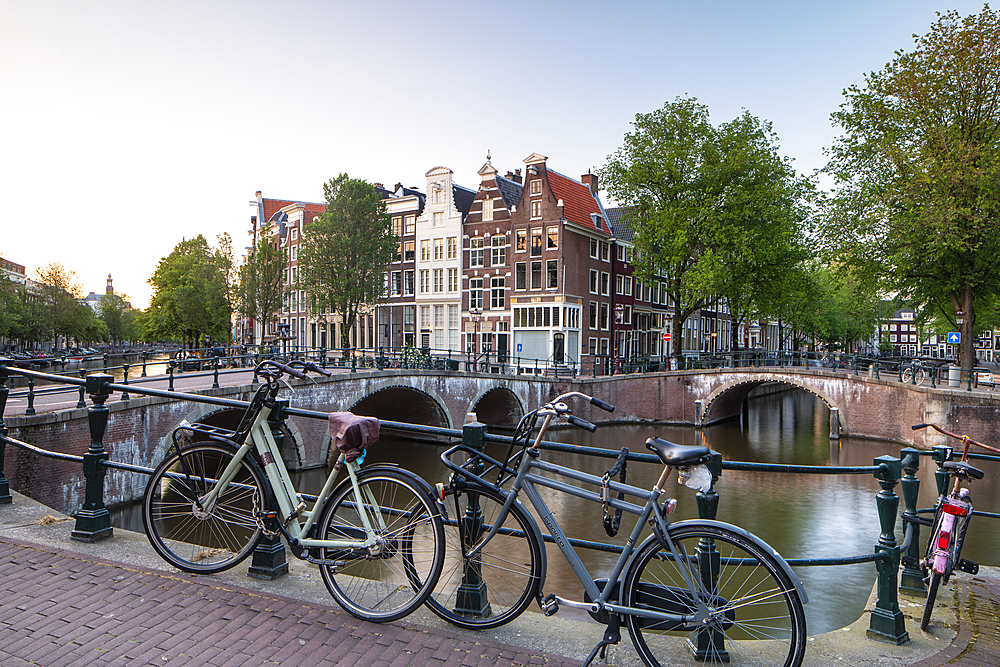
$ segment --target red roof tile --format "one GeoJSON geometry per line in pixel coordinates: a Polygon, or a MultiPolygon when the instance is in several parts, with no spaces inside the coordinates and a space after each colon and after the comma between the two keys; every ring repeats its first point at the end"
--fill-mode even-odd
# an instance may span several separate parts
{"type": "MultiPolygon", "coordinates": [[[[548,168],[549,184],[554,195],[563,201],[564,218],[569,221],[588,229],[596,229],[591,214],[601,215],[603,221],[603,213],[600,204],[592,192],[589,186],[569,178],[548,168]]],[[[608,230],[605,222],[600,229],[596,230],[607,234],[608,230]]]]}

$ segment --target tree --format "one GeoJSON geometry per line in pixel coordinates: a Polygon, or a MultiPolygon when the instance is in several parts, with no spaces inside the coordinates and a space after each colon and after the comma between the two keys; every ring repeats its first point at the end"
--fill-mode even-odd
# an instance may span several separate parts
{"type": "Polygon", "coordinates": [[[679,98],[651,114],[637,114],[632,130],[599,173],[611,197],[634,210],[628,220],[635,235],[637,275],[642,282],[663,281],[676,310],[671,324],[673,356],[681,356],[682,326],[691,315],[725,296],[737,320],[762,311],[760,304],[784,269],[799,259],[801,234],[798,224],[802,216],[798,204],[806,184],[797,180],[788,160],[779,156],[772,126],[744,112],[740,117],[716,127],[711,124],[707,107],[690,98],[679,98]]]}
{"type": "Polygon", "coordinates": [[[36,270],[39,285],[37,304],[32,309],[32,317],[37,319],[39,327],[44,333],[44,339],[53,340],[55,346],[59,347],[59,337],[87,340],[103,340],[101,328],[94,328],[95,315],[88,305],[79,303],[83,291],[76,282],[76,274],[59,263],[51,263],[36,270]]]}
{"type": "MultiPolygon", "coordinates": [[[[236,299],[240,314],[251,321],[252,328],[260,325],[262,332],[265,325],[280,311],[287,289],[286,285],[288,262],[288,257],[273,238],[272,229],[266,228],[261,231],[261,238],[251,254],[240,268],[236,299]]],[[[252,329],[252,336],[256,336],[252,329]]]]}
{"type": "Polygon", "coordinates": [[[309,295],[310,312],[321,315],[335,310],[342,315],[341,347],[350,347],[350,335],[361,307],[377,302],[384,294],[384,271],[398,249],[399,239],[392,233],[390,216],[386,212],[384,203],[370,183],[341,174],[324,184],[326,211],[305,230],[299,251],[299,278],[309,295]]]}
{"type": "Polygon", "coordinates": [[[852,86],[843,92],[846,100],[832,117],[845,131],[831,149],[827,172],[836,178],[836,187],[824,215],[824,238],[833,256],[860,269],[855,275],[870,277],[885,293],[895,293],[906,303],[936,307],[953,327],[956,310],[965,313],[958,361],[963,369],[971,368],[974,359],[973,342],[979,305],[1000,295],[1000,235],[996,230],[1000,195],[1000,19],[986,6],[980,14],[962,18],[955,11],[940,15],[927,35],[916,36],[913,52],[901,52],[881,71],[866,75],[863,87],[852,86]]]}
{"type": "Polygon", "coordinates": [[[123,341],[134,341],[141,339],[141,329],[138,324],[137,313],[129,303],[127,295],[120,295],[113,293],[106,293],[100,297],[99,308],[101,319],[107,327],[108,335],[113,342],[119,344],[123,341]]]}
{"type": "Polygon", "coordinates": [[[202,234],[190,239],[182,239],[168,256],[161,259],[153,275],[149,280],[154,290],[149,309],[142,319],[145,339],[176,338],[185,340],[191,349],[206,342],[206,337],[216,342],[229,342],[232,309],[229,300],[229,271],[232,264],[231,256],[226,255],[226,235],[220,236],[220,248],[212,249],[202,234]]]}

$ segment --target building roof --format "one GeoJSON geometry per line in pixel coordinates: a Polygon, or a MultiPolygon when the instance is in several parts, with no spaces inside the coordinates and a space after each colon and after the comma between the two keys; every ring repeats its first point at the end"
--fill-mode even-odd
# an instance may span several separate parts
{"type": "Polygon", "coordinates": [[[605,209],[606,216],[606,220],[611,229],[613,235],[618,239],[628,243],[632,243],[634,239],[634,233],[628,222],[628,218],[634,208],[631,207],[614,207],[605,209]]]}
{"type": "Polygon", "coordinates": [[[588,185],[565,176],[548,168],[549,185],[554,195],[563,202],[563,216],[566,220],[588,229],[592,229],[606,234],[610,234],[605,217],[603,207],[588,185]],[[594,216],[600,216],[600,228],[595,223],[594,216]]]}
{"type": "Polygon", "coordinates": [[[463,218],[468,214],[476,195],[475,191],[453,183],[452,185],[453,191],[453,199],[455,207],[460,213],[463,218]]]}
{"type": "Polygon", "coordinates": [[[508,179],[497,174],[494,179],[505,205],[508,210],[517,205],[520,200],[523,189],[523,185],[514,181],[508,179]]]}

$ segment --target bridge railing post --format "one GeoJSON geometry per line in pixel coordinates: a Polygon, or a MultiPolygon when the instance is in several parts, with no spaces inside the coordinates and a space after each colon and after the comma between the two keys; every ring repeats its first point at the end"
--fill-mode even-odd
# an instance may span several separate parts
{"type": "MultiPolygon", "coordinates": [[[[458,588],[454,602],[455,611],[472,616],[483,617],[490,615],[491,611],[487,585],[482,576],[480,562],[465,562],[463,566],[462,581],[458,588]]],[[[478,542],[484,531],[483,518],[477,495],[473,493],[466,494],[467,502],[464,515],[455,519],[463,523],[463,532],[470,548],[478,542]]],[[[485,443],[486,425],[475,420],[464,425],[462,431],[463,445],[477,452],[484,451],[485,443]]],[[[481,474],[484,466],[480,458],[473,468],[473,474],[481,474]]]]}
{"type": "Polygon", "coordinates": [[[875,477],[881,488],[876,496],[881,532],[875,551],[883,556],[876,564],[877,574],[877,600],[871,614],[868,636],[900,645],[909,641],[909,637],[905,627],[904,617],[898,605],[898,583],[897,579],[900,561],[900,551],[895,538],[894,532],[899,500],[893,489],[901,478],[901,459],[889,456],[882,456],[874,459],[874,465],[878,467],[875,477]]]}
{"type": "MultiPolygon", "coordinates": [[[[122,368],[123,372],[123,380],[122,385],[128,386],[129,382],[128,380],[129,368],[129,364],[123,364],[122,368]]],[[[127,389],[122,392],[120,399],[122,401],[129,401],[130,397],[127,389]]]]}
{"type": "Polygon", "coordinates": [[[77,513],[75,527],[71,534],[72,539],[85,542],[96,542],[112,537],[113,531],[110,522],[110,515],[103,502],[104,481],[106,470],[104,463],[110,457],[103,445],[103,439],[109,417],[109,411],[105,403],[112,392],[108,385],[114,380],[113,376],[102,373],[94,373],[86,377],[86,389],[92,401],[88,414],[91,443],[83,458],[83,469],[86,482],[84,503],[77,513]]]}
{"type": "MultiPolygon", "coordinates": [[[[721,555],[716,546],[714,540],[700,540],[696,549],[697,569],[707,590],[713,591],[718,589],[718,573],[721,569],[721,555]]],[[[722,472],[722,455],[714,452],[707,464],[712,476],[712,485],[708,491],[699,491],[696,496],[699,518],[706,520],[715,520],[719,503],[719,496],[714,487],[722,472]]],[[[694,650],[695,660],[706,661],[713,657],[728,655],[725,648],[725,632],[710,630],[705,632],[699,632],[694,650]]]]}
{"type": "MultiPolygon", "coordinates": [[[[908,527],[913,532],[906,554],[909,559],[918,560],[920,556],[920,535],[919,524],[906,521],[907,518],[917,518],[917,498],[919,490],[920,481],[916,474],[919,468],[919,450],[909,447],[901,450],[903,476],[900,483],[904,502],[903,525],[908,527]]],[[[926,586],[923,581],[922,573],[919,569],[908,566],[904,566],[900,576],[900,589],[913,594],[926,595],[926,586]]]]}
{"type": "Polygon", "coordinates": [[[8,435],[8,430],[5,424],[3,417],[9,393],[7,382],[8,373],[5,365],[0,364],[0,504],[8,504],[12,503],[12,497],[9,491],[9,483],[5,476],[4,467],[4,463],[6,442],[2,439],[8,435]]]}

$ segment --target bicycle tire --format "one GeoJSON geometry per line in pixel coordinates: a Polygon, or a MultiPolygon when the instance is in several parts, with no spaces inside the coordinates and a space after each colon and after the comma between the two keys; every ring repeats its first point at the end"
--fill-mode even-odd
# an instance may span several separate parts
{"type": "Polygon", "coordinates": [[[941,575],[932,569],[930,573],[928,584],[927,595],[920,624],[920,630],[926,630],[929,624],[937,593],[941,579],[941,575]]]}
{"type": "MultiPolygon", "coordinates": [[[[321,564],[320,571],[325,585],[338,604],[357,618],[377,622],[390,622],[406,616],[424,603],[436,584],[444,562],[444,534],[441,516],[424,487],[398,471],[380,469],[358,473],[359,489],[370,501],[363,504],[369,510],[373,509],[372,501],[378,505],[378,514],[385,528],[374,525],[383,539],[378,551],[321,549],[323,559],[339,561],[338,565],[321,564]]],[[[323,539],[362,539],[365,531],[353,485],[347,478],[334,490],[323,511],[319,527],[323,539]]]]}
{"type": "Polygon", "coordinates": [[[502,510],[505,498],[492,488],[466,488],[460,495],[453,491],[446,496],[445,503],[449,513],[456,512],[445,523],[445,564],[437,585],[425,604],[437,616],[459,627],[470,629],[494,628],[509,622],[521,614],[536,595],[541,575],[541,546],[532,528],[531,519],[518,504],[513,504],[498,533],[473,560],[463,557],[462,540],[466,540],[467,550],[476,546],[502,510]]]}
{"type": "Polygon", "coordinates": [[[623,599],[626,606],[668,609],[673,613],[694,614],[695,606],[681,570],[682,565],[694,580],[703,584],[698,594],[716,614],[716,621],[692,629],[652,621],[636,615],[627,615],[626,620],[633,643],[643,662],[651,667],[691,666],[724,661],[732,665],[779,665],[785,667],[798,667],[802,662],[806,640],[806,627],[803,606],[793,583],[772,554],[741,534],[723,527],[694,524],[669,528],[669,537],[679,552],[681,563],[653,537],[643,545],[625,574],[623,599]],[[700,551],[710,547],[710,554],[700,551]]]}
{"type": "Polygon", "coordinates": [[[154,470],[145,490],[142,515],[146,534],[153,548],[165,561],[186,572],[205,574],[217,573],[233,567],[250,555],[261,539],[262,533],[255,514],[268,508],[270,495],[266,479],[254,461],[248,455],[243,458],[233,480],[217,501],[215,507],[206,512],[196,506],[196,499],[204,496],[216,485],[219,476],[236,454],[222,444],[196,443],[170,455],[154,470]]]}

